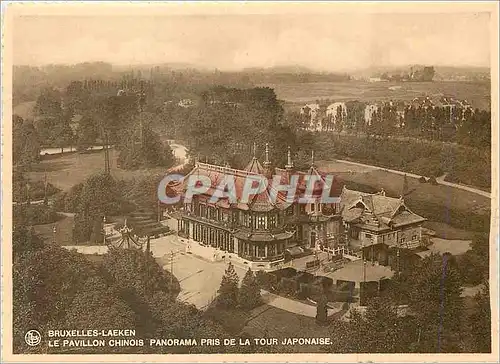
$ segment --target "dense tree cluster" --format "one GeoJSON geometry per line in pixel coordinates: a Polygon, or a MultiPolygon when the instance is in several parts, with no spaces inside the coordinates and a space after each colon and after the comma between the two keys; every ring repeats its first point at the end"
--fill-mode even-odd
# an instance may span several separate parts
{"type": "Polygon", "coordinates": [[[472,248],[457,258],[460,273],[465,284],[472,285],[476,285],[489,280],[489,240],[487,234],[476,234],[475,238],[472,242],[472,248]]]}
{"type": "MultiPolygon", "coordinates": [[[[349,159],[364,163],[400,170],[429,177],[438,177],[447,172],[446,180],[485,188],[489,188],[491,184],[491,156],[489,150],[478,149],[459,145],[451,145],[420,140],[406,140],[388,139],[384,140],[376,138],[358,137],[351,135],[344,135],[334,136],[330,134],[312,134],[316,142],[317,158],[327,160],[332,158],[349,159]]],[[[302,134],[310,134],[309,131],[298,135],[299,141],[302,134]]]]}
{"type": "MultiPolygon", "coordinates": [[[[395,101],[388,101],[373,105],[374,109],[370,111],[366,110],[368,103],[353,100],[345,102],[345,110],[340,106],[332,113],[326,114],[326,104],[320,104],[320,109],[313,124],[321,123],[321,129],[325,131],[345,132],[351,134],[362,134],[385,138],[390,137],[413,137],[437,141],[452,142],[489,150],[491,143],[491,111],[473,109],[469,106],[451,105],[434,105],[425,99],[417,102],[395,101]]],[[[290,125],[296,125],[303,129],[309,128],[312,124],[310,115],[290,111],[286,117],[290,125]]]]}
{"type": "Polygon", "coordinates": [[[239,278],[231,262],[229,263],[222,278],[217,297],[215,301],[217,307],[228,309],[232,309],[239,308],[245,310],[250,310],[262,304],[260,292],[260,287],[253,272],[249,267],[239,288],[239,278]]]}
{"type": "Polygon", "coordinates": [[[50,183],[45,181],[32,181],[28,179],[22,169],[18,168],[14,168],[12,176],[13,201],[17,203],[24,203],[43,200],[56,194],[60,190],[50,183]]]}
{"type": "Polygon", "coordinates": [[[175,137],[185,141],[192,156],[200,160],[223,164],[228,163],[233,167],[242,168],[247,163],[253,152],[252,148],[253,140],[257,143],[259,157],[263,156],[266,142],[270,144],[270,159],[275,163],[284,164],[287,155],[283,152],[289,144],[295,153],[297,144],[294,132],[289,126],[285,125],[283,117],[283,109],[273,90],[268,88],[255,88],[244,90],[236,90],[223,87],[217,87],[205,91],[202,95],[202,101],[199,106],[184,109],[173,106],[166,107],[160,119],[164,121],[169,129],[175,131],[175,137]]]}
{"type": "MultiPolygon", "coordinates": [[[[228,336],[222,327],[206,318],[194,307],[175,300],[179,289],[179,283],[158,265],[152,256],[138,250],[112,250],[105,255],[102,262],[90,262],[84,255],[52,245],[42,243],[38,237],[21,225],[14,226],[13,239],[13,299],[14,303],[13,320],[14,353],[50,353],[52,349],[61,354],[62,348],[51,349],[44,345],[29,348],[24,341],[25,332],[34,328],[42,332],[50,328],[79,329],[83,327],[106,330],[121,328],[134,328],[138,338],[199,338],[214,337],[222,338],[228,336]]],[[[199,351],[200,347],[163,347],[156,349],[146,345],[142,347],[118,347],[110,349],[118,353],[186,353],[199,351]]],[[[84,348],[71,348],[71,353],[99,353],[99,348],[84,348]]],[[[210,347],[210,351],[225,352],[224,347],[210,347]]]]}
{"type": "Polygon", "coordinates": [[[30,163],[39,159],[40,145],[48,147],[74,147],[83,152],[93,145],[114,145],[120,152],[120,164],[122,168],[133,168],[157,166],[170,167],[173,163],[170,147],[164,144],[150,125],[155,116],[138,112],[143,109],[146,97],[154,92],[150,83],[143,82],[136,78],[123,78],[120,82],[88,79],[83,81],[73,81],[64,89],[48,87],[41,90],[34,108],[35,122],[25,122],[17,116],[14,121],[15,155],[15,163],[30,163]]]}
{"type": "Polygon", "coordinates": [[[103,241],[102,234],[102,225],[103,217],[110,216],[120,215],[128,211],[133,208],[124,200],[119,188],[121,182],[116,181],[111,175],[103,173],[89,177],[85,182],[75,186],[66,194],[61,197],[56,205],[64,208],[65,211],[75,212],[75,223],[73,231],[73,238],[76,243],[84,242],[89,240],[93,243],[99,243],[103,241]]]}
{"type": "Polygon", "coordinates": [[[29,165],[40,160],[40,137],[32,122],[23,120],[24,119],[14,114],[13,119],[13,139],[12,143],[13,147],[13,165],[29,165]]]}
{"type": "Polygon", "coordinates": [[[338,338],[329,350],[333,352],[378,353],[412,352],[417,353],[452,352],[485,352],[489,349],[490,337],[489,327],[490,317],[490,307],[486,304],[488,295],[487,289],[475,298],[476,308],[470,314],[466,311],[461,293],[461,280],[456,263],[450,255],[432,255],[411,268],[394,277],[386,294],[380,297],[369,300],[366,313],[352,312],[350,322],[339,322],[332,326],[332,334],[338,338]],[[400,304],[408,304],[404,315],[402,308],[396,308],[400,304]]]}

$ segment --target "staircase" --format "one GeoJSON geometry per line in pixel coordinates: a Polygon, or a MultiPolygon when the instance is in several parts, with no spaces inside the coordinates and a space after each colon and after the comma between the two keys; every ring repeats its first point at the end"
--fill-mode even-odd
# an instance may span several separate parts
{"type": "Polygon", "coordinates": [[[128,223],[134,230],[133,232],[139,236],[150,236],[156,238],[165,235],[169,233],[169,228],[154,219],[155,213],[151,211],[144,209],[140,209],[129,214],[128,219],[128,223]]]}

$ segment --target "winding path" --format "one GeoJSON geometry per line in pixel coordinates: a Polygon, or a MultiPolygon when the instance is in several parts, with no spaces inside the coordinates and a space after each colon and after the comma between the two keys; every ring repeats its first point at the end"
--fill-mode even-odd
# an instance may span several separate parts
{"type": "MultiPolygon", "coordinates": [[[[440,184],[455,188],[462,189],[491,199],[491,193],[482,190],[467,186],[450,182],[444,181],[446,174],[435,179],[440,184]]],[[[341,163],[349,164],[358,166],[368,168],[375,170],[379,170],[396,174],[402,175],[406,175],[413,178],[419,178],[423,175],[419,175],[396,170],[359,163],[345,160],[337,160],[337,159],[333,161],[341,163]]]]}

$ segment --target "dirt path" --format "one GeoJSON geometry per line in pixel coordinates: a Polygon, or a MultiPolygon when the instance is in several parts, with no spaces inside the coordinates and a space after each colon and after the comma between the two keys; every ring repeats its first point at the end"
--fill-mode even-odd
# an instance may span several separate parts
{"type": "MultiPolygon", "coordinates": [[[[379,170],[396,174],[402,175],[406,175],[413,178],[419,179],[422,175],[418,175],[401,171],[374,166],[345,160],[335,160],[335,162],[343,163],[357,166],[362,167],[373,170],[379,170]]],[[[485,191],[468,186],[458,184],[444,181],[446,174],[442,176],[435,179],[440,184],[455,188],[461,189],[470,192],[489,198],[491,198],[491,194],[485,191]]]]}

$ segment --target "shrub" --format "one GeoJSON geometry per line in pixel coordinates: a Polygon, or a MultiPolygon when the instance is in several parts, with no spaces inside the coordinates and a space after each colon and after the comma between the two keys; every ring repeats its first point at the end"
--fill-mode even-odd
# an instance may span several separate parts
{"type": "Polygon", "coordinates": [[[38,225],[54,223],[60,219],[60,217],[53,207],[39,204],[40,205],[14,205],[13,212],[13,217],[16,224],[22,224],[27,226],[32,225],[38,225]]]}
{"type": "Polygon", "coordinates": [[[278,286],[279,287],[278,289],[280,293],[285,295],[288,296],[295,296],[298,288],[298,284],[297,284],[296,280],[289,278],[282,278],[278,286]]]}
{"type": "Polygon", "coordinates": [[[264,290],[272,291],[277,288],[278,284],[278,280],[275,274],[266,272],[264,271],[257,271],[256,274],[256,279],[258,284],[261,289],[266,289],[264,290]]]}
{"type": "Polygon", "coordinates": [[[419,182],[422,183],[426,183],[427,181],[427,179],[423,176],[419,178],[419,182]]]}
{"type": "Polygon", "coordinates": [[[434,185],[438,185],[438,183],[435,176],[431,176],[428,181],[430,184],[434,185]]]}

